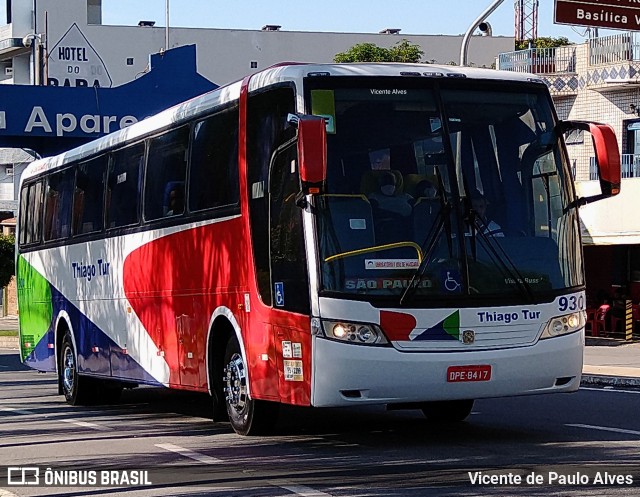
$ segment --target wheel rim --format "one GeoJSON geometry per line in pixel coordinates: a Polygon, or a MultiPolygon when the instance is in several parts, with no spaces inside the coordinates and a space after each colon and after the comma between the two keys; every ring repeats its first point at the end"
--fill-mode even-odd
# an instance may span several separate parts
{"type": "Polygon", "coordinates": [[[70,347],[66,347],[64,351],[63,358],[63,384],[65,392],[69,394],[73,391],[75,376],[75,359],[73,351],[70,347]]]}
{"type": "Polygon", "coordinates": [[[234,353],[228,363],[224,370],[224,390],[227,405],[238,412],[242,412],[246,405],[247,401],[247,393],[246,370],[242,358],[239,353],[234,353]]]}

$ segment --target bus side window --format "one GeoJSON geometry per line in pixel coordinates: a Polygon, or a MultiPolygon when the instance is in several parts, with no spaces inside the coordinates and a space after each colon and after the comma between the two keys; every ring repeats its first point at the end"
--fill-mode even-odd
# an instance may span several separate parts
{"type": "Polygon", "coordinates": [[[189,126],[182,127],[165,133],[150,140],[145,177],[144,214],[145,220],[154,220],[169,216],[181,215],[184,211],[184,183],[186,175],[188,142],[189,142],[189,126]]]}
{"type": "Polygon", "coordinates": [[[20,245],[29,244],[40,242],[41,238],[41,225],[43,205],[42,193],[43,189],[43,185],[42,180],[24,187],[21,193],[20,216],[19,239],[20,245]]]}
{"type": "Polygon", "coordinates": [[[76,185],[74,194],[72,231],[73,235],[83,234],[101,231],[103,227],[104,189],[104,178],[108,157],[106,154],[79,165],[76,172],[76,185]]]}
{"type": "Polygon", "coordinates": [[[140,175],[144,158],[144,143],[138,143],[117,151],[111,155],[107,184],[107,228],[115,228],[137,224],[139,220],[140,190],[140,175]]]}
{"type": "Polygon", "coordinates": [[[71,214],[73,199],[74,169],[70,168],[63,171],[49,176],[46,189],[45,200],[45,213],[44,236],[44,241],[56,240],[70,236],[71,218],[71,214]]]}
{"type": "Polygon", "coordinates": [[[239,202],[238,158],[237,137],[238,108],[234,107],[223,111],[196,123],[193,136],[190,167],[189,196],[189,211],[198,211],[235,204],[239,202]]]}
{"type": "Polygon", "coordinates": [[[29,189],[29,185],[23,185],[20,194],[19,220],[18,233],[18,241],[20,245],[26,244],[26,236],[27,232],[28,220],[28,206],[30,205],[28,201],[29,189]]]}

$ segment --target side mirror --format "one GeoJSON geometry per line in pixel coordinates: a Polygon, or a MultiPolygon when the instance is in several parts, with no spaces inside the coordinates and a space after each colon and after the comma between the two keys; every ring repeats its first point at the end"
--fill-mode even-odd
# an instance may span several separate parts
{"type": "Polygon", "coordinates": [[[324,185],[326,181],[327,163],[327,149],[326,126],[325,119],[319,116],[307,115],[294,115],[290,114],[288,120],[290,124],[297,126],[298,132],[298,154],[299,166],[302,190],[302,194],[321,194],[324,190],[324,185]]]}
{"type": "Polygon", "coordinates": [[[621,164],[619,148],[615,134],[610,125],[580,121],[563,121],[560,125],[560,129],[562,133],[575,129],[586,131],[590,133],[592,138],[602,195],[584,200],[596,200],[617,195],[620,191],[621,183],[621,164]]]}

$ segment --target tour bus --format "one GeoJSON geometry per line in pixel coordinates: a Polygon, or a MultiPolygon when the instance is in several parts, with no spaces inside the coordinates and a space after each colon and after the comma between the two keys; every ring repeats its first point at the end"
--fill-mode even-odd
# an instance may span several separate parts
{"type": "Polygon", "coordinates": [[[17,260],[21,356],[26,365],[56,373],[60,392],[71,405],[115,402],[123,388],[150,384],[211,394],[215,421],[229,420],[237,434],[261,434],[274,424],[279,404],[322,407],[380,404],[392,409],[421,409],[430,421],[460,421],[470,414],[474,399],[576,391],[581,379],[585,317],[585,289],[578,208],[583,203],[619,193],[620,163],[616,138],[608,125],[558,121],[546,84],[530,75],[460,67],[411,64],[283,64],[264,70],[65,153],[33,162],[21,176],[17,260]],[[574,129],[590,131],[602,194],[586,199],[576,197],[563,134],[574,129]]]}

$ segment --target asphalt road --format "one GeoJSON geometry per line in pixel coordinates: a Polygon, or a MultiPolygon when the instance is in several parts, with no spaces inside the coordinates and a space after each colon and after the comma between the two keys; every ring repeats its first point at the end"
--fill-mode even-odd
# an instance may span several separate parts
{"type": "Polygon", "coordinates": [[[108,407],[70,407],[58,395],[54,376],[25,369],[14,354],[0,353],[0,497],[47,495],[93,496],[222,495],[269,497],[280,496],[321,497],[325,496],[524,495],[638,495],[640,491],[640,391],[607,389],[583,389],[574,394],[479,400],[468,422],[451,425],[429,425],[418,411],[387,411],[379,407],[322,410],[285,408],[273,437],[237,437],[227,425],[210,422],[208,397],[149,388],[126,391],[120,404],[108,407]],[[141,476],[152,484],[114,488],[81,486],[7,486],[7,467],[38,468],[41,483],[49,467],[58,478],[89,478],[92,472],[99,483],[105,471],[117,471],[117,478],[141,476]]]}

